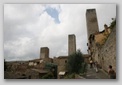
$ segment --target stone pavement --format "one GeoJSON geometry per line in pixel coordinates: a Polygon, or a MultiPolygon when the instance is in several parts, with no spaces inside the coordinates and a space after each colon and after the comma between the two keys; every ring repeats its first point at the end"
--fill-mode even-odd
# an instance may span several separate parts
{"type": "Polygon", "coordinates": [[[85,79],[109,79],[108,74],[106,72],[101,69],[99,69],[98,73],[96,73],[95,68],[89,68],[89,65],[88,67],[87,72],[85,76],[82,76],[84,80],[85,79]]]}

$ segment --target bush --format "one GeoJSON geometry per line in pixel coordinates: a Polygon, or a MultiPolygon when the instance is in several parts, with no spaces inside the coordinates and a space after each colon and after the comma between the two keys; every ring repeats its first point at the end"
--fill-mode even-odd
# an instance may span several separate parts
{"type": "Polygon", "coordinates": [[[51,72],[47,74],[42,77],[42,79],[54,79],[54,77],[53,72],[52,74],[51,72]]]}
{"type": "Polygon", "coordinates": [[[116,27],[116,18],[114,19],[113,20],[110,25],[111,30],[115,25],[116,27]]]}
{"type": "Polygon", "coordinates": [[[75,73],[71,73],[73,74],[68,74],[63,78],[66,79],[74,79],[75,77],[75,73]]]}
{"type": "Polygon", "coordinates": [[[67,69],[69,73],[80,73],[82,68],[83,68],[82,63],[84,63],[84,59],[83,55],[80,51],[79,49],[76,53],[74,53],[68,57],[67,69]]]}
{"type": "Polygon", "coordinates": [[[86,72],[87,72],[87,63],[83,62],[82,64],[82,68],[80,69],[80,73],[82,73],[82,74],[86,72]]]}

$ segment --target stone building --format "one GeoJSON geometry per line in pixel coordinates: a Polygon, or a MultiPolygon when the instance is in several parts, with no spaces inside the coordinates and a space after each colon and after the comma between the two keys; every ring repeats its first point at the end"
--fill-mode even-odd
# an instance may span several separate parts
{"type": "Polygon", "coordinates": [[[76,38],[74,34],[70,35],[68,37],[68,55],[72,55],[71,54],[76,52],[76,38]]]}
{"type": "Polygon", "coordinates": [[[90,55],[88,54],[83,54],[84,60],[85,63],[89,63],[89,59],[90,55]]]}
{"type": "Polygon", "coordinates": [[[47,47],[42,47],[40,50],[40,58],[43,59],[45,58],[49,58],[49,48],[47,47]]]}
{"type": "Polygon", "coordinates": [[[86,17],[87,27],[87,34],[89,40],[90,35],[96,32],[99,32],[98,24],[96,10],[94,9],[87,9],[86,13],[86,17]]]}
{"type": "Polygon", "coordinates": [[[94,37],[92,34],[100,32],[99,31],[98,24],[96,10],[94,9],[87,9],[86,14],[86,20],[87,24],[86,22],[87,26],[87,33],[88,41],[87,46],[88,44],[88,51],[87,49],[89,55],[90,54],[91,56],[92,52],[90,50],[92,49],[90,49],[92,41],[91,43],[90,39],[94,37]]]}
{"type": "Polygon", "coordinates": [[[114,70],[116,70],[116,27],[113,28],[113,30],[105,24],[104,26],[104,30],[100,32],[99,33],[96,15],[95,9],[88,9],[86,12],[87,28],[88,37],[88,41],[87,45],[88,47],[88,53],[90,54],[91,58],[93,61],[97,61],[100,67],[106,71],[108,70],[108,66],[111,65],[113,66],[114,70]],[[94,19],[95,17],[96,19],[94,19]]]}
{"type": "Polygon", "coordinates": [[[28,66],[31,67],[35,68],[39,68],[39,69],[44,67],[44,60],[40,59],[36,59],[32,60],[29,60],[28,66]]]}
{"type": "Polygon", "coordinates": [[[106,26],[108,25],[104,25],[105,29],[103,31],[94,33],[90,35],[89,40],[90,44],[89,42],[88,49],[90,54],[93,60],[99,61],[98,58],[99,53],[98,55],[98,53],[102,45],[104,44],[108,37],[110,33],[110,28],[106,26]],[[107,27],[107,28],[106,29],[106,27],[107,27]]]}
{"type": "Polygon", "coordinates": [[[57,67],[57,73],[59,79],[59,77],[61,72],[66,73],[67,71],[66,66],[68,58],[68,56],[60,56],[58,57],[54,57],[53,62],[55,64],[59,67],[57,67]]]}
{"type": "Polygon", "coordinates": [[[42,47],[40,50],[40,59],[42,59],[45,63],[48,62],[52,62],[53,61],[52,58],[49,58],[49,48],[47,47],[42,47]]]}
{"type": "Polygon", "coordinates": [[[116,71],[116,25],[111,31],[111,32],[107,39],[106,40],[106,41],[102,47],[100,48],[99,52],[98,56],[99,55],[98,57],[100,61],[100,63],[103,69],[106,71],[108,70],[108,65],[112,65],[114,70],[116,71]]]}

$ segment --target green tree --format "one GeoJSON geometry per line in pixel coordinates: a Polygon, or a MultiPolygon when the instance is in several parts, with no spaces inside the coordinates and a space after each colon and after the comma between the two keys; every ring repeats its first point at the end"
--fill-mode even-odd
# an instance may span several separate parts
{"type": "Polygon", "coordinates": [[[46,63],[45,68],[46,69],[52,72],[54,76],[55,79],[57,79],[57,65],[52,63],[46,63]]]}
{"type": "Polygon", "coordinates": [[[112,18],[112,23],[111,21],[110,26],[111,30],[115,25],[116,27],[116,18],[112,18]]]}
{"type": "Polygon", "coordinates": [[[82,68],[85,68],[83,67],[84,59],[83,54],[79,51],[81,50],[77,50],[76,53],[71,54],[68,58],[67,69],[69,73],[80,73],[82,68]]]}

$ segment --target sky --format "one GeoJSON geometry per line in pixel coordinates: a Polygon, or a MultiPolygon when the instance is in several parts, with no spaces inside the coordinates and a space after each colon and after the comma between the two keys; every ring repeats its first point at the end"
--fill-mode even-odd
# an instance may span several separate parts
{"type": "Polygon", "coordinates": [[[87,54],[87,35],[86,16],[86,10],[89,9],[96,9],[97,16],[99,28],[99,31],[102,31],[104,28],[104,24],[106,24],[109,26],[112,20],[110,19],[116,17],[116,4],[4,4],[4,56],[5,60],[9,61],[28,60],[36,59],[40,57],[40,48],[43,47],[48,47],[49,49],[49,57],[51,58],[55,57],[68,55],[68,35],[71,34],[75,34],[76,38],[76,49],[80,49],[81,50],[83,54],[87,54]]]}

